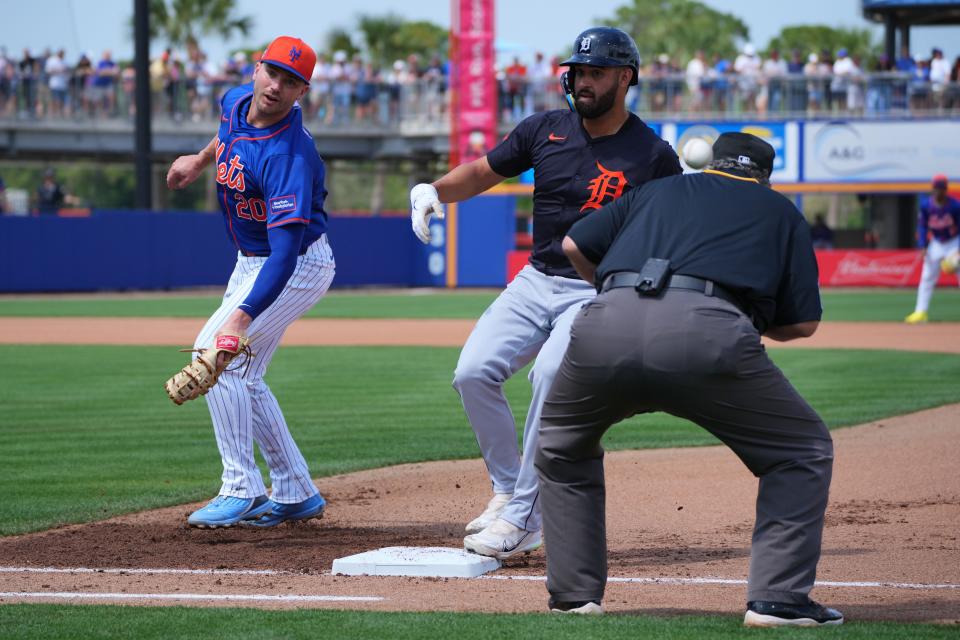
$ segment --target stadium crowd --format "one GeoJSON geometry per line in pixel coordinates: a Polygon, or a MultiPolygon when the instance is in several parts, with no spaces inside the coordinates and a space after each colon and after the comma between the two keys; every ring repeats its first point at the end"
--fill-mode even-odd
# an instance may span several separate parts
{"type": "MultiPolygon", "coordinates": [[[[773,48],[764,57],[748,43],[733,60],[698,52],[685,64],[664,53],[641,65],[639,83],[627,97],[630,109],[643,115],[660,113],[776,116],[824,114],[869,115],[896,113],[957,114],[960,110],[960,56],[951,64],[937,47],[928,58],[913,56],[905,49],[895,61],[881,55],[865,61],[845,51],[791,52],[785,55],[773,48]]],[[[309,120],[328,125],[390,126],[400,122],[441,123],[448,105],[449,65],[437,56],[425,61],[415,54],[384,68],[358,55],[338,51],[319,54],[308,97],[303,105],[309,120]]],[[[0,118],[38,119],[128,118],[133,116],[136,75],[131,62],[119,62],[106,50],[95,60],[87,53],[69,57],[64,49],[24,50],[18,58],[0,47],[0,118]]],[[[216,117],[220,94],[250,77],[259,54],[239,52],[222,62],[211,61],[203,51],[192,47],[183,55],[168,48],[150,62],[149,77],[155,114],[177,120],[208,120],[216,117]]],[[[556,57],[549,60],[539,51],[526,63],[518,56],[496,70],[501,121],[513,123],[538,110],[564,107],[557,76],[562,72],[556,57]]]]}

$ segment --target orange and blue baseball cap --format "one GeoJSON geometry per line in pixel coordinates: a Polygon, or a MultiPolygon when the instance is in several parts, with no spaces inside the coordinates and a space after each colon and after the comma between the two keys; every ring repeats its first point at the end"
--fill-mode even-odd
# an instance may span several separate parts
{"type": "Polygon", "coordinates": [[[948,177],[944,174],[938,174],[933,177],[932,182],[932,187],[935,189],[948,189],[948,177]]]}
{"type": "Polygon", "coordinates": [[[261,56],[260,62],[264,62],[283,69],[291,73],[305,82],[309,84],[316,62],[316,55],[313,49],[301,39],[289,36],[280,36],[273,40],[261,56]]]}

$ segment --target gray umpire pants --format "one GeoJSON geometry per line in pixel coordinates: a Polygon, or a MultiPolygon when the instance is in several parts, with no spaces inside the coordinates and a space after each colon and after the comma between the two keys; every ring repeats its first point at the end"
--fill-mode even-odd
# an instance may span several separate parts
{"type": "Polygon", "coordinates": [[[769,359],[751,322],[729,302],[693,291],[667,290],[661,298],[642,298],[631,287],[605,291],[580,311],[571,330],[570,344],[542,410],[536,466],[540,481],[548,570],[548,590],[557,601],[602,600],[607,577],[603,451],[599,441],[610,426],[636,413],[662,411],[697,423],[729,446],[759,480],[748,584],[748,600],[804,603],[814,583],[833,463],[832,440],[823,421],[769,359]]]}

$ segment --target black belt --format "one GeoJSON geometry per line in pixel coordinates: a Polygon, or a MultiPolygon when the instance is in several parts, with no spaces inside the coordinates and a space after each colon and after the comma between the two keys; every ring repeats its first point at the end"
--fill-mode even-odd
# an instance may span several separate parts
{"type": "MultiPolygon", "coordinates": [[[[671,276],[665,289],[679,289],[696,291],[708,296],[719,298],[731,303],[748,316],[751,316],[744,308],[743,303],[731,292],[713,281],[690,276],[676,274],[671,276]]],[[[639,283],[639,272],[616,272],[605,279],[601,288],[601,293],[616,288],[636,288],[639,283]]]]}

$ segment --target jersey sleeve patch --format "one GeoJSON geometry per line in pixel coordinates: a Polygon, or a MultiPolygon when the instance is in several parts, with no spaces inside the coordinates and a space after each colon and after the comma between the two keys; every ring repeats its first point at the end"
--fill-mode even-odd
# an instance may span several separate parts
{"type": "Polygon", "coordinates": [[[297,211],[297,202],[295,194],[274,197],[269,199],[269,209],[271,214],[279,214],[297,211]]]}

